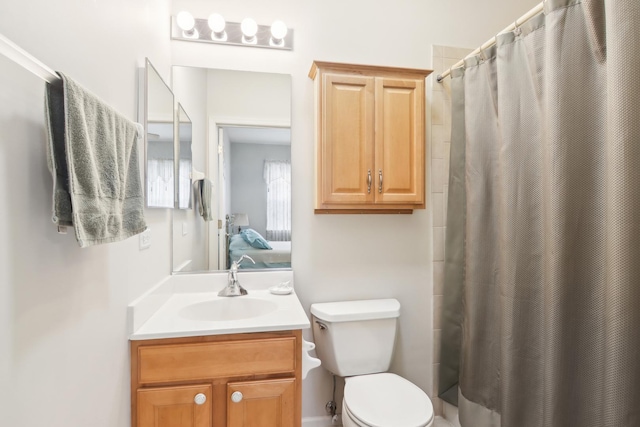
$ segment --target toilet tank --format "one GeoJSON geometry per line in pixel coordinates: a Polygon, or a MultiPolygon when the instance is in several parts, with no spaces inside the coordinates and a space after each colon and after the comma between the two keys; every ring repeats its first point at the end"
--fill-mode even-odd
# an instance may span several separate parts
{"type": "Polygon", "coordinates": [[[389,370],[395,342],[397,320],[400,310],[400,303],[394,299],[378,299],[311,304],[311,309],[314,339],[317,354],[325,368],[334,374],[343,377],[382,372],[389,370]]]}

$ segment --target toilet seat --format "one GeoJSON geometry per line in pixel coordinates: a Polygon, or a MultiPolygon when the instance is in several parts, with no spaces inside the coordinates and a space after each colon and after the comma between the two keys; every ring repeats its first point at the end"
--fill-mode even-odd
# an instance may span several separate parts
{"type": "Polygon", "coordinates": [[[344,392],[343,409],[354,422],[363,427],[422,427],[429,426],[434,417],[432,404],[428,396],[419,388],[409,381],[397,375],[389,373],[378,373],[380,374],[365,375],[347,378],[344,392]]]}

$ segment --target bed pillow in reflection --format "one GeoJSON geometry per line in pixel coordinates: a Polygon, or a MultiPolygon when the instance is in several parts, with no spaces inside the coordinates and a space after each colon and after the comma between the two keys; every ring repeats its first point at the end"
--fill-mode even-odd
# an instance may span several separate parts
{"type": "Polygon", "coordinates": [[[253,247],[259,249],[272,249],[268,242],[257,232],[250,228],[248,228],[241,231],[240,234],[244,240],[248,243],[253,247]]]}

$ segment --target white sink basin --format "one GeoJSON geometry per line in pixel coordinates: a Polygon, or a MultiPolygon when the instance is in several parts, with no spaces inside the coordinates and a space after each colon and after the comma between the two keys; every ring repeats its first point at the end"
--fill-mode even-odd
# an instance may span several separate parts
{"type": "Polygon", "coordinates": [[[278,304],[273,301],[240,296],[241,297],[228,297],[195,303],[182,308],[179,312],[179,316],[190,320],[205,321],[229,321],[253,318],[268,314],[278,309],[278,304]]]}

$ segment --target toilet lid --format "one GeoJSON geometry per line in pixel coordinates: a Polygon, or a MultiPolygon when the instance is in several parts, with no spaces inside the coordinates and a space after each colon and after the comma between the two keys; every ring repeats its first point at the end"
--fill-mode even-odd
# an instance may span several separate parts
{"type": "Polygon", "coordinates": [[[365,375],[348,378],[344,389],[344,404],[352,415],[363,424],[373,427],[424,427],[433,419],[433,408],[429,397],[418,387],[402,377],[389,373],[379,373],[381,374],[365,375]]]}

